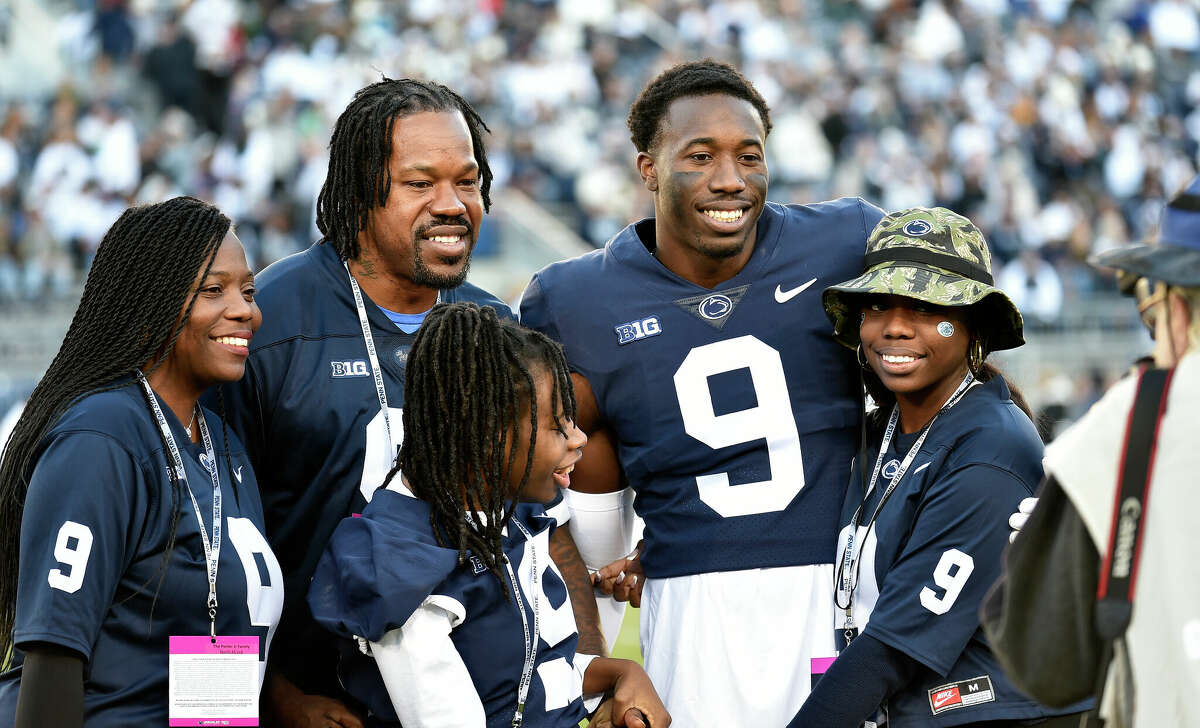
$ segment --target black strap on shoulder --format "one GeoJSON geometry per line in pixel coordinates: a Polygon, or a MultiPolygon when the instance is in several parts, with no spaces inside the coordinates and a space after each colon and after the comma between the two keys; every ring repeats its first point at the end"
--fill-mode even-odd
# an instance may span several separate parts
{"type": "Polygon", "coordinates": [[[1104,639],[1111,640],[1123,634],[1129,623],[1132,597],[1135,587],[1141,546],[1159,426],[1166,409],[1167,396],[1173,370],[1149,369],[1139,375],[1136,395],[1128,419],[1114,500],[1113,515],[1107,550],[1100,575],[1097,592],[1097,628],[1104,639]]]}
{"type": "MultiPolygon", "coordinates": [[[[1147,369],[1140,373],[1133,405],[1128,417],[1118,474],[1108,546],[1099,577],[1095,618],[1096,629],[1105,644],[1096,693],[1096,705],[1091,715],[1096,716],[1100,710],[1109,664],[1131,621],[1133,595],[1136,584],[1147,507],[1160,425],[1165,413],[1173,369],[1147,369]]],[[[1126,649],[1120,650],[1129,677],[1131,670],[1126,649]]],[[[1132,690],[1132,681],[1126,687],[1132,690]]]]}

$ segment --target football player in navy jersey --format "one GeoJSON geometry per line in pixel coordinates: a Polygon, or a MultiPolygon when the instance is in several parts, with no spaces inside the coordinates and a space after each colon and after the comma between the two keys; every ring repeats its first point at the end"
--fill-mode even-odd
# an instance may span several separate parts
{"type": "Polygon", "coordinates": [[[578,633],[562,575],[549,556],[549,539],[560,523],[544,507],[565,486],[587,439],[577,427],[570,378],[560,347],[545,337],[467,302],[435,307],[412,345],[403,418],[407,433],[397,464],[361,516],[342,521],[315,573],[309,599],[316,620],[344,637],[340,676],[349,691],[369,707],[372,725],[412,728],[502,728],[513,726],[575,728],[608,692],[616,725],[660,728],[671,722],[643,669],[632,661],[576,654],[578,633]]]}
{"type": "MultiPolygon", "coordinates": [[[[860,271],[866,238],[883,211],[857,198],[802,206],[769,203],[765,147],[770,125],[767,105],[749,82],[729,65],[700,60],[670,68],[650,83],[634,104],[629,117],[639,173],[654,199],[656,216],[625,228],[601,250],[549,266],[534,276],[521,301],[522,322],[562,342],[574,376],[581,427],[591,439],[571,489],[591,495],[618,492],[627,479],[646,530],[639,556],[603,570],[601,586],[611,591],[618,571],[625,572],[616,590],[638,602],[638,562],[646,575],[640,634],[647,670],[676,721],[683,725],[784,725],[808,693],[810,659],[832,657],[832,555],[859,421],[860,391],[852,357],[831,337],[817,291],[860,271]]],[[[629,549],[619,538],[598,546],[576,538],[587,564],[606,564],[629,549]]],[[[589,532],[624,533],[622,523],[593,527],[575,510],[570,523],[589,532]]]]}
{"type": "MultiPolygon", "coordinates": [[[[337,120],[331,140],[328,174],[318,200],[317,225],[324,237],[309,249],[272,264],[257,277],[265,324],[253,341],[245,379],[224,389],[233,428],[242,438],[259,473],[270,539],[280,557],[289,590],[265,695],[277,721],[286,726],[360,724],[359,718],[343,704],[344,693],[336,678],[337,652],[333,637],[314,623],[304,599],[313,570],[333,529],[344,516],[361,511],[390,468],[403,438],[402,414],[406,360],[417,328],[436,302],[468,301],[494,307],[502,316],[511,317],[509,309],[491,294],[465,282],[469,260],[489,197],[492,176],[482,137],[487,128],[466,100],[438,83],[386,79],[361,89],[337,120]]],[[[584,651],[602,652],[593,593],[567,529],[560,529],[551,544],[572,592],[584,651]]]]}
{"type": "Polygon", "coordinates": [[[870,419],[870,445],[857,458],[839,523],[835,628],[840,651],[790,725],[830,728],[883,724],[894,727],[1077,725],[1084,704],[1056,710],[1035,703],[1014,688],[989,648],[978,617],[979,604],[1001,570],[1001,554],[1008,541],[1007,517],[1022,499],[1031,495],[1042,477],[1042,444],[1022,397],[985,358],[989,352],[1023,345],[1022,317],[1007,296],[992,285],[990,253],[982,235],[969,220],[943,208],[916,208],[887,215],[870,235],[862,275],[824,290],[824,304],[840,341],[858,351],[868,392],[879,406],[870,419]]]}
{"type": "Polygon", "coordinates": [[[254,277],[228,218],[210,204],[184,197],[126,210],[100,243],[76,315],[57,355],[30,398],[6,448],[0,468],[0,650],[7,666],[0,680],[0,724],[28,727],[167,725],[169,636],[258,637],[259,688],[271,639],[282,605],[282,575],[264,536],[263,514],[252,468],[238,439],[226,434],[222,419],[196,402],[205,388],[242,377],[250,340],[262,319],[254,300],[254,277]]]}

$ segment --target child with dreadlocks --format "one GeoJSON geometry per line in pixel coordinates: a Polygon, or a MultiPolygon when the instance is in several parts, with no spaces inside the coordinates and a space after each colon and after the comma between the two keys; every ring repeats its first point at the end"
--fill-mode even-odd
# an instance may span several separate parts
{"type": "Polygon", "coordinates": [[[260,322],[251,270],[228,217],[200,199],[182,197],[125,211],[104,236],[90,270],[78,309],[57,355],[32,394],[0,460],[0,662],[0,725],[78,727],[165,725],[183,712],[169,705],[169,695],[197,687],[176,670],[177,637],[227,651],[232,641],[243,645],[234,667],[245,675],[238,705],[211,702],[197,718],[257,718],[255,703],[270,639],[282,607],[282,575],[263,534],[263,515],[256,483],[239,440],[225,432],[224,418],[196,404],[202,391],[242,377],[249,341],[260,322]]]}
{"type": "Polygon", "coordinates": [[[498,317],[492,308],[459,303],[435,306],[418,333],[409,356],[403,422],[406,436],[395,466],[360,518],[346,518],[338,527],[315,573],[308,600],[318,622],[346,638],[339,673],[348,691],[367,705],[373,725],[412,728],[526,726],[575,727],[607,692],[614,725],[664,727],[671,722],[642,668],[631,661],[576,654],[577,632],[565,583],[549,555],[548,539],[558,525],[542,506],[567,485],[587,437],[576,427],[573,390],[561,348],[546,337],[498,317]]]}

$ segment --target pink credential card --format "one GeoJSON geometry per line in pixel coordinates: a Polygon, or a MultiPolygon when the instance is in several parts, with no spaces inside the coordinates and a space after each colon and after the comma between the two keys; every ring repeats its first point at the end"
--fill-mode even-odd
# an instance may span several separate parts
{"type": "Polygon", "coordinates": [[[169,726],[258,726],[260,678],[259,655],[259,638],[255,636],[220,636],[215,641],[207,635],[195,636],[170,636],[169,641],[169,726]]]}

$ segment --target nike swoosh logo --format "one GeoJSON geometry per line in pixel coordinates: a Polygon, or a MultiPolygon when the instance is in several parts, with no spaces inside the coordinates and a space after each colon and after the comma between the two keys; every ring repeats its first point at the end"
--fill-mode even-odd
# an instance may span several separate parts
{"type": "Polygon", "coordinates": [[[807,289],[815,283],[818,278],[814,278],[809,281],[801,285],[786,292],[782,290],[781,286],[777,285],[774,295],[776,302],[781,304],[787,302],[807,289]]]}
{"type": "Polygon", "coordinates": [[[242,481],[242,466],[238,466],[234,473],[234,474],[240,484],[242,481]]]}

